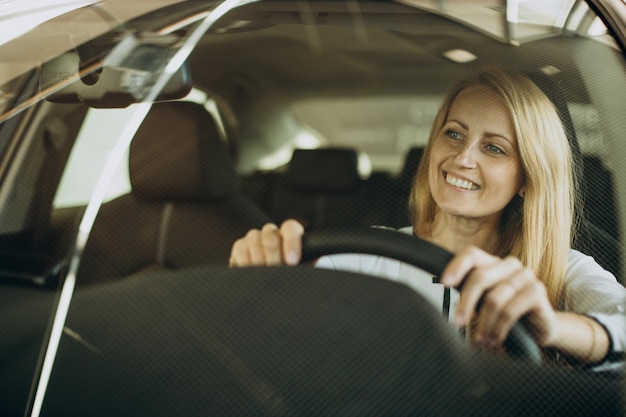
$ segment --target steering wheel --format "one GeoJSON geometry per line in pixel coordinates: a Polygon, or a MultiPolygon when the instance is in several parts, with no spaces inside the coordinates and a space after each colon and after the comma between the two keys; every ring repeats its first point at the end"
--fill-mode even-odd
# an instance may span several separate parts
{"type": "MultiPolygon", "coordinates": [[[[313,260],[325,255],[344,253],[359,253],[375,255],[391,258],[413,265],[437,276],[441,274],[454,255],[446,250],[420,238],[389,229],[373,228],[365,228],[309,231],[303,236],[302,263],[313,260]]],[[[530,361],[537,364],[541,363],[540,349],[522,322],[517,322],[510,331],[504,344],[508,354],[513,357],[530,361]]]]}

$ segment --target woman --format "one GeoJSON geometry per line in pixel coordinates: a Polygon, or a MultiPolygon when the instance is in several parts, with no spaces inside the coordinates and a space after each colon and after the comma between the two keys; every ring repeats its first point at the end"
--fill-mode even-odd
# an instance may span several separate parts
{"type": "MultiPolygon", "coordinates": [[[[626,325],[623,314],[624,288],[591,258],[571,249],[576,194],[574,184],[571,150],[555,107],[536,85],[525,77],[496,70],[487,70],[456,84],[450,91],[437,115],[414,182],[410,199],[413,227],[406,230],[456,254],[440,278],[444,286],[461,289],[452,321],[458,327],[472,326],[472,342],[487,349],[501,346],[509,330],[523,316],[540,346],[581,364],[598,365],[623,352],[626,341],[626,325]]],[[[258,230],[253,230],[234,244],[231,253],[231,266],[295,264],[299,263],[303,226],[293,220],[288,220],[279,227],[269,224],[258,230]]],[[[410,280],[423,278],[395,267],[395,262],[365,255],[335,255],[318,260],[318,265],[410,280]]]]}

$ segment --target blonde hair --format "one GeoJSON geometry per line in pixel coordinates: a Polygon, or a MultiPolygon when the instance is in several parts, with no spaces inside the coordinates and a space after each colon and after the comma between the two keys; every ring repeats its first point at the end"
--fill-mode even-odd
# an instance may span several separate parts
{"type": "Polygon", "coordinates": [[[499,256],[515,256],[545,284],[553,307],[559,307],[565,271],[573,233],[574,209],[576,205],[575,181],[571,150],[561,120],[553,103],[530,79],[518,74],[511,74],[495,69],[487,69],[457,83],[448,93],[434,121],[426,148],[412,186],[409,204],[415,235],[427,236],[437,208],[430,191],[428,176],[428,168],[433,139],[442,128],[452,105],[461,91],[473,86],[481,86],[490,90],[498,95],[507,108],[513,120],[524,177],[525,198],[517,196],[505,207],[501,219],[499,256]]]}

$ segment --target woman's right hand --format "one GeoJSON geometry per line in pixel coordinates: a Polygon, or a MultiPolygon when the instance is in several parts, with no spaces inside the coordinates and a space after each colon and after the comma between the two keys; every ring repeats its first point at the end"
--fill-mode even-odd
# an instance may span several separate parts
{"type": "Polygon", "coordinates": [[[232,247],[229,262],[229,266],[233,267],[256,266],[296,265],[300,262],[302,249],[302,237],[304,233],[304,228],[302,224],[292,218],[284,221],[279,229],[275,224],[267,223],[260,229],[252,229],[243,237],[234,242],[232,247]]]}

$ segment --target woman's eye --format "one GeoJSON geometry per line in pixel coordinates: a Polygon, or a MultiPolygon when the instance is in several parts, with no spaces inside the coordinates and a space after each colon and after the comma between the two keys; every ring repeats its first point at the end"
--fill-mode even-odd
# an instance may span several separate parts
{"type": "Polygon", "coordinates": [[[462,135],[458,132],[454,130],[450,129],[449,128],[446,132],[446,136],[456,140],[461,140],[463,139],[462,135]]]}
{"type": "Polygon", "coordinates": [[[505,152],[500,148],[499,147],[492,144],[488,144],[490,145],[487,145],[487,149],[490,153],[499,154],[504,154],[505,152]]]}

